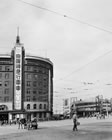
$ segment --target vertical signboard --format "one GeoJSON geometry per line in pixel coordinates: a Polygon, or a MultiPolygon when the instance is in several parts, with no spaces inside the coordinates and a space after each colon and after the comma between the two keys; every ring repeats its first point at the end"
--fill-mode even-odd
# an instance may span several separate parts
{"type": "Polygon", "coordinates": [[[50,112],[51,110],[51,74],[49,69],[49,93],[47,94],[49,94],[48,98],[49,96],[48,104],[49,108],[48,106],[50,112]]]}
{"type": "Polygon", "coordinates": [[[15,82],[14,86],[15,84],[14,89],[14,109],[19,110],[20,110],[22,105],[21,106],[22,92],[22,47],[20,45],[16,45],[18,46],[15,46],[15,58],[14,63],[15,61],[14,65],[15,69],[14,78],[14,84],[15,82]]]}
{"type": "Polygon", "coordinates": [[[67,99],[63,99],[63,111],[64,115],[68,114],[70,111],[69,107],[70,109],[69,102],[70,102],[69,98],[65,98],[67,99]]]}
{"type": "Polygon", "coordinates": [[[67,98],[68,99],[64,99],[64,106],[69,106],[69,99],[67,98]]]}

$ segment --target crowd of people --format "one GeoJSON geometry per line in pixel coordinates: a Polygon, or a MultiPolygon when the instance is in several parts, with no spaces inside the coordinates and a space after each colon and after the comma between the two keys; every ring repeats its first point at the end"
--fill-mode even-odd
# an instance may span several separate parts
{"type": "Polygon", "coordinates": [[[18,125],[18,129],[27,129],[27,128],[29,129],[31,127],[31,125],[37,128],[38,119],[37,118],[33,118],[32,120],[29,120],[29,119],[27,120],[26,118],[17,118],[17,119],[10,120],[9,122],[7,120],[0,120],[0,123],[2,127],[3,125],[12,125],[12,124],[15,124],[15,125],[17,124],[18,125]],[[33,122],[33,123],[32,122],[33,122]],[[32,124],[33,124],[33,125],[32,124]],[[34,125],[35,125],[35,126],[34,125]]]}

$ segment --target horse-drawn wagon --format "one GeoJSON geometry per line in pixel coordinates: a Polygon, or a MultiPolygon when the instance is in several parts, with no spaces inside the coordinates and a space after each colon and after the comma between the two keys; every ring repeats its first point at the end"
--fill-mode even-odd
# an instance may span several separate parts
{"type": "Polygon", "coordinates": [[[27,127],[28,131],[30,129],[38,129],[38,122],[37,118],[33,118],[32,120],[27,122],[27,127]]]}

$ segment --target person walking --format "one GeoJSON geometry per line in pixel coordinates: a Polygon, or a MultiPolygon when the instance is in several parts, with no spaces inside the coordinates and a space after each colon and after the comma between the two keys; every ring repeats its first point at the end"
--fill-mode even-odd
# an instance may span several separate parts
{"type": "Polygon", "coordinates": [[[74,112],[73,117],[73,131],[78,131],[77,127],[78,117],[77,119],[77,114],[78,113],[74,112]]]}

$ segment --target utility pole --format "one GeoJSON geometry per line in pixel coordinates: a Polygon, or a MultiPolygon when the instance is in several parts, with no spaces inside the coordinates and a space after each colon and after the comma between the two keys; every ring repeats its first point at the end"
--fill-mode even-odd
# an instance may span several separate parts
{"type": "Polygon", "coordinates": [[[107,102],[106,106],[107,118],[108,116],[108,104],[107,102]]]}

